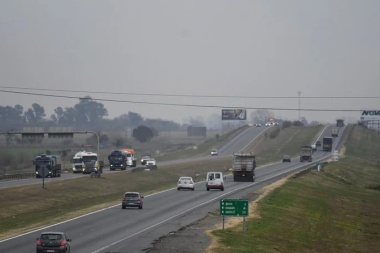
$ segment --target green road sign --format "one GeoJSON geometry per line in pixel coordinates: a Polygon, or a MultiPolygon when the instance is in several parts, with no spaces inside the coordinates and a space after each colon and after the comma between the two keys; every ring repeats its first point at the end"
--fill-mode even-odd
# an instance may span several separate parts
{"type": "Polygon", "coordinates": [[[220,215],[223,216],[248,216],[248,200],[234,199],[223,199],[225,200],[220,200],[220,215]]]}

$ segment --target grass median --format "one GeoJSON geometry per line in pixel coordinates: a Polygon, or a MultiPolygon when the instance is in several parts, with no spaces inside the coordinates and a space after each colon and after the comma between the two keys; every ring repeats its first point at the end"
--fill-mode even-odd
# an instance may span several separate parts
{"type": "Polygon", "coordinates": [[[380,150],[380,135],[360,127],[355,127],[348,135],[346,145],[346,157],[341,158],[338,162],[330,162],[324,170],[319,172],[314,171],[296,179],[291,178],[281,187],[275,190],[258,202],[258,212],[256,217],[248,218],[246,233],[242,234],[242,228],[240,224],[224,230],[214,230],[213,234],[220,244],[216,252],[372,252],[377,252],[380,247],[380,235],[379,231],[380,217],[379,213],[380,201],[380,166],[377,156],[380,150]]]}

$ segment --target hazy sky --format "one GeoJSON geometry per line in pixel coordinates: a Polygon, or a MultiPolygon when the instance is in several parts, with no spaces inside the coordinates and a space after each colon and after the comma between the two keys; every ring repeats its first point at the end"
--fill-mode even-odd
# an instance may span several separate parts
{"type": "MultiPolygon", "coordinates": [[[[300,108],[317,109],[358,110],[365,108],[380,108],[380,0],[284,0],[186,1],[100,1],[0,0],[0,87],[7,87],[83,91],[88,93],[9,89],[1,88],[7,90],[78,97],[89,95],[94,98],[128,101],[211,106],[216,107],[199,107],[102,101],[112,118],[131,111],[139,113],[145,118],[162,118],[182,123],[184,118],[201,116],[207,121],[210,114],[221,114],[221,108],[236,107],[248,108],[248,115],[255,108],[297,109],[271,112],[277,117],[294,120],[298,117],[298,92],[301,92],[300,108]],[[378,97],[364,99],[302,98],[307,97],[378,97]],[[173,95],[172,96],[132,95],[128,93],[173,95]],[[293,97],[289,98],[255,98],[251,97],[293,97]]],[[[57,106],[72,107],[79,99],[56,98],[0,92],[0,106],[21,104],[26,109],[36,102],[45,107],[48,116],[57,106]]],[[[359,118],[359,112],[301,112],[308,120],[333,121],[339,116],[359,118]]]]}

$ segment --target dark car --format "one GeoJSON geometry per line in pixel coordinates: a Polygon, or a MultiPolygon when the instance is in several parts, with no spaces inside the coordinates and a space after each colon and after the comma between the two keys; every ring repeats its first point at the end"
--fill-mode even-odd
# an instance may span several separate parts
{"type": "Polygon", "coordinates": [[[71,239],[69,239],[65,233],[61,232],[43,232],[37,240],[37,244],[36,251],[38,253],[44,253],[48,252],[61,253],[70,253],[70,243],[71,239]]]}
{"type": "Polygon", "coordinates": [[[291,156],[289,155],[284,155],[283,158],[283,162],[291,162],[291,156]]]}
{"type": "Polygon", "coordinates": [[[137,207],[140,209],[144,208],[143,207],[143,199],[144,197],[138,192],[127,192],[124,195],[123,199],[122,197],[122,209],[126,209],[126,207],[137,207]]]}

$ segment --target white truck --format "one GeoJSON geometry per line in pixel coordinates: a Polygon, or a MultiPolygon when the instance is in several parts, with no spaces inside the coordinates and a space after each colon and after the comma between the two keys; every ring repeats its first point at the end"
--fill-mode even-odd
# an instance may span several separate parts
{"type": "Polygon", "coordinates": [[[72,163],[73,167],[72,169],[73,173],[83,173],[83,169],[82,154],[86,153],[86,151],[80,151],[76,153],[72,159],[72,163]]]}

